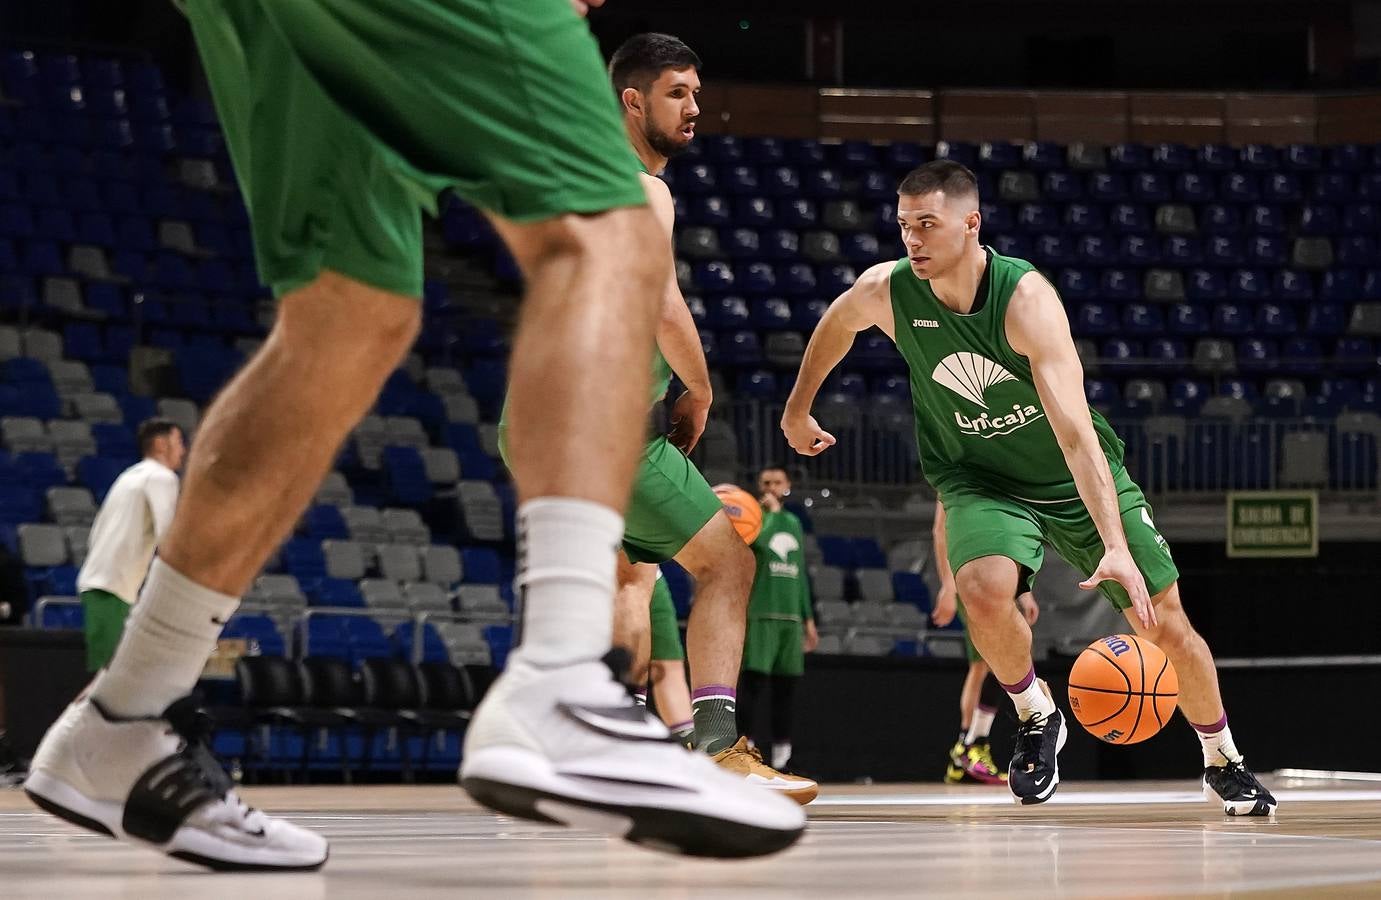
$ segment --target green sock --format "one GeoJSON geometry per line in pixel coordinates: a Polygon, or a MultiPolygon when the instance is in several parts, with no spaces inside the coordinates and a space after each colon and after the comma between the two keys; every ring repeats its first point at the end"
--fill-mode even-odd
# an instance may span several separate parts
{"type": "Polygon", "coordinates": [[[736,716],[736,689],[725,685],[707,685],[694,690],[692,697],[692,706],[694,727],[695,749],[713,755],[733,745],[738,739],[736,716]]]}
{"type": "Polygon", "coordinates": [[[670,730],[673,737],[678,743],[688,747],[694,747],[695,730],[693,721],[688,721],[672,726],[670,730]]]}

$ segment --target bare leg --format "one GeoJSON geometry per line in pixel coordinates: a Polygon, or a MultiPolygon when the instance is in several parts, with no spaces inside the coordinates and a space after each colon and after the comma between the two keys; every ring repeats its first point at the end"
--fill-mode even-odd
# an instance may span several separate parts
{"type": "Polygon", "coordinates": [[[748,599],[751,591],[755,568],[752,554],[725,514],[715,514],[675,558],[695,578],[696,590],[686,636],[692,689],[712,685],[736,686],[742,657],[748,599]]]}
{"type": "Polygon", "coordinates": [[[1178,586],[1176,582],[1153,599],[1159,624],[1154,628],[1144,629],[1129,610],[1124,612],[1138,634],[1154,643],[1164,651],[1178,675],[1180,692],[1178,704],[1189,723],[1207,725],[1218,722],[1224,713],[1214,659],[1206,643],[1189,622],[1181,603],[1178,586]]]}
{"type": "Polygon", "coordinates": [[[1001,684],[1016,684],[1032,671],[1031,631],[1012,599],[1017,591],[1018,568],[1014,561],[1005,557],[988,556],[963,564],[956,575],[956,585],[965,605],[970,636],[981,655],[1001,684]]]}
{"type": "Polygon", "coordinates": [[[628,683],[640,689],[648,683],[651,648],[650,602],[656,577],[657,566],[631,563],[622,552],[618,557],[618,587],[615,599],[613,634],[613,645],[627,650],[631,657],[627,678],[628,683]]]}
{"type": "Polygon", "coordinates": [[[652,660],[650,668],[650,681],[658,712],[665,723],[672,727],[681,725],[692,720],[692,711],[690,693],[684,660],[652,660]]]}
{"type": "Polygon", "coordinates": [[[961,693],[960,701],[961,713],[961,728],[966,730],[971,726],[974,714],[977,709],[984,680],[989,674],[988,666],[981,660],[970,662],[961,693]]]}

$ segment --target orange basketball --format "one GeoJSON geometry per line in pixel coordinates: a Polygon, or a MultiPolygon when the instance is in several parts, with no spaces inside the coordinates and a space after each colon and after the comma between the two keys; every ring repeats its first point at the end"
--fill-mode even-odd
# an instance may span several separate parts
{"type": "Polygon", "coordinates": [[[726,513],[739,534],[747,544],[751,544],[759,535],[762,527],[763,515],[759,502],[753,495],[735,485],[725,483],[715,486],[713,490],[720,499],[726,513]]]}
{"type": "Polygon", "coordinates": [[[1099,639],[1087,647],[1076,660],[1070,675],[1069,700],[1074,716],[1084,728],[1100,740],[1115,744],[1134,744],[1152,737],[1168,722],[1176,707],[1178,692],[1177,674],[1160,648],[1149,641],[1132,635],[1118,634],[1099,639]]]}

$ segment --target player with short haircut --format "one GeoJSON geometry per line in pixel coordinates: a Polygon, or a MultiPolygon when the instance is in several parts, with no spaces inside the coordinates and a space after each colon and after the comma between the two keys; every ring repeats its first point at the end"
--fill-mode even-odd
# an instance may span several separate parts
{"type": "Polygon", "coordinates": [[[1068,731],[1062,714],[1032,666],[1030,629],[1013,602],[1022,572],[1039,570],[1046,540],[1113,603],[1139,633],[1163,649],[1180,676],[1179,705],[1203,744],[1204,784],[1218,794],[1228,815],[1271,815],[1277,803],[1244,764],[1227,726],[1212,655],[1185,615],[1169,546],[1154,526],[1150,506],[1123,466],[1123,445],[1104,418],[1089,407],[1083,391],[1083,373],[1060,296],[1030,262],[1003,256],[980,244],[979,192],[973,172],[950,160],[936,160],[911,171],[898,186],[897,223],[907,256],[869,268],[832,304],[811,337],[781,424],[791,446],[804,455],[818,455],[836,442],[809,413],[824,378],[845,357],[857,332],[877,325],[894,341],[909,367],[920,462],[946,508],[949,557],[974,643],[1014,702],[1020,719],[1008,786],[1022,803],[1041,803],[1053,795],[1059,780],[1057,756],[1068,731]]]}

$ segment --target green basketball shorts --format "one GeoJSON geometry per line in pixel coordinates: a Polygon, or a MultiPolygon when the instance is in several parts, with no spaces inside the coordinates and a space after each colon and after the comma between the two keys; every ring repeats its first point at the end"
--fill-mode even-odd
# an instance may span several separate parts
{"type": "Polygon", "coordinates": [[[744,645],[743,669],[768,675],[801,676],[804,671],[803,628],[802,622],[785,619],[758,618],[750,617],[747,623],[744,645]]]}
{"type": "Polygon", "coordinates": [[[113,656],[120,640],[131,607],[115,594],[99,589],[92,589],[81,592],[80,598],[83,610],[88,672],[95,672],[107,665],[113,656]]]}
{"type": "Polygon", "coordinates": [[[632,492],[625,516],[624,549],[631,561],[659,563],[672,559],[723,506],[695,465],[664,437],[658,436],[647,444],[633,483],[632,492]]]}
{"type": "Polygon", "coordinates": [[[325,268],[397,294],[420,296],[422,277],[421,212],[434,212],[438,192],[451,187],[474,205],[509,220],[523,222],[645,204],[645,196],[595,40],[568,0],[430,0],[418,3],[381,0],[182,0],[204,65],[250,217],[260,275],[277,296],[307,283],[325,268]]]}
{"type": "MultiPolygon", "coordinates": [[[[1105,549],[1086,507],[1078,500],[1049,504],[1029,503],[971,487],[942,490],[942,499],[945,506],[949,561],[956,574],[965,563],[986,556],[1004,556],[1035,573],[1043,562],[1043,542],[1047,542],[1067,561],[1087,577],[1096,569],[1105,549]]],[[[1122,523],[1132,555],[1145,580],[1150,595],[1155,596],[1180,578],[1168,545],[1153,523],[1152,510],[1140,489],[1121,466],[1113,473],[1122,523]]],[[[1120,584],[1105,581],[1098,588],[1117,609],[1127,609],[1131,601],[1120,584]]]]}
{"type": "Polygon", "coordinates": [[[676,611],[670,591],[664,579],[658,578],[655,582],[650,604],[651,660],[684,660],[685,654],[681,639],[680,630],[676,611]]]}

